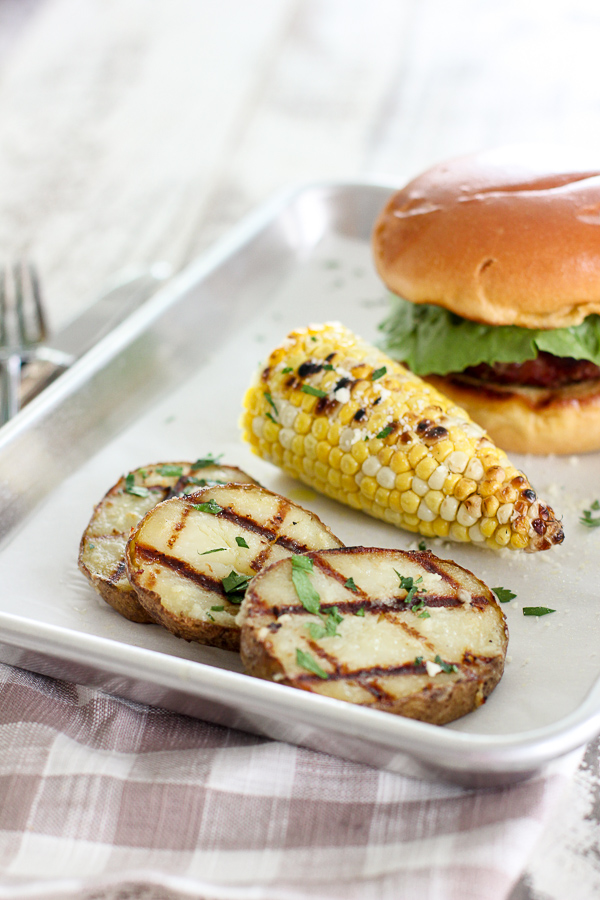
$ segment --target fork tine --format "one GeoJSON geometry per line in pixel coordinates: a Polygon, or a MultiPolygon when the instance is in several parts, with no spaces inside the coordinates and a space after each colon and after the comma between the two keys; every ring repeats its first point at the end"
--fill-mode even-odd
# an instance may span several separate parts
{"type": "Polygon", "coordinates": [[[19,343],[26,345],[40,343],[46,336],[47,331],[41,295],[40,284],[35,267],[30,263],[16,262],[13,268],[15,291],[15,302],[19,334],[19,343]]]}

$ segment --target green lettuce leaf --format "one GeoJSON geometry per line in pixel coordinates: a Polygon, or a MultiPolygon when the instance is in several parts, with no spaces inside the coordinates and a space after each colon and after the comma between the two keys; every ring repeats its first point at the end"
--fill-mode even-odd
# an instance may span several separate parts
{"type": "Polygon", "coordinates": [[[531,329],[514,326],[488,326],[465,319],[438,306],[422,304],[418,305],[394,296],[390,316],[379,326],[384,335],[378,345],[392,357],[405,363],[418,375],[436,374],[443,375],[483,363],[492,364],[497,362],[520,363],[536,357],[539,351],[545,351],[556,356],[588,360],[600,366],[600,316],[592,313],[580,325],[550,330],[531,329]]]}

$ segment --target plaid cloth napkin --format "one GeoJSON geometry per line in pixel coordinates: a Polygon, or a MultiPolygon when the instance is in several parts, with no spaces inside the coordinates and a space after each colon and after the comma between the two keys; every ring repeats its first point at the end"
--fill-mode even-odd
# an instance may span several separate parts
{"type": "Polygon", "coordinates": [[[581,755],[576,753],[535,779],[508,788],[475,790],[414,780],[116,698],[94,690],[0,665],[0,898],[82,898],[86,900],[172,900],[191,897],[206,900],[359,900],[494,900],[508,897],[542,828],[581,755]]]}

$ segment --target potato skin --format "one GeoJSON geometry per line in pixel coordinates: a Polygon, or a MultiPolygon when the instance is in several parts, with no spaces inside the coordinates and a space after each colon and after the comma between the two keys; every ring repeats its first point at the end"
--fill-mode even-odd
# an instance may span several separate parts
{"type": "MultiPolygon", "coordinates": [[[[466,569],[448,561],[439,561],[429,552],[406,554],[401,551],[372,550],[352,547],[308,554],[316,563],[319,559],[329,564],[347,554],[358,556],[363,552],[368,563],[375,553],[377,564],[387,559],[401,569],[403,558],[410,556],[415,563],[422,557],[429,569],[438,562],[442,562],[448,574],[455,577],[470,576],[471,590],[475,580],[480,584],[480,605],[485,603],[490,617],[490,629],[494,642],[494,652],[486,656],[465,651],[459,663],[459,671],[455,673],[441,672],[430,678],[425,672],[418,679],[420,684],[403,696],[392,696],[384,690],[379,697],[370,697],[360,705],[437,725],[444,725],[476,709],[484,703],[502,677],[508,640],[508,632],[504,615],[491,591],[466,569]]],[[[272,578],[276,568],[285,565],[287,560],[273,565],[258,576],[249,588],[238,619],[241,626],[240,654],[245,670],[253,676],[309,691],[315,690],[328,696],[327,681],[311,683],[305,676],[290,671],[272,637],[278,619],[267,614],[264,598],[266,579],[272,578]]],[[[325,659],[330,659],[336,651],[328,648],[325,659]]],[[[289,600],[287,596],[284,602],[287,610],[289,600]]],[[[343,658],[340,665],[343,671],[344,663],[343,658]]],[[[297,612],[296,618],[303,616],[297,612]]]]}

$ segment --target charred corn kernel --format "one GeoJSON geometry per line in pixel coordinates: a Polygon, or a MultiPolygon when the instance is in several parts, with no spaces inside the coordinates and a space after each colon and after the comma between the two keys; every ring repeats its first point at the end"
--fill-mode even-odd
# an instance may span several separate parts
{"type": "Polygon", "coordinates": [[[506,546],[510,540],[511,534],[511,529],[506,525],[497,528],[494,537],[497,543],[501,546],[506,546]]]}
{"type": "Polygon", "coordinates": [[[493,496],[487,496],[482,502],[483,515],[489,517],[495,516],[500,504],[497,497],[493,496]]]}
{"type": "Polygon", "coordinates": [[[282,345],[274,350],[247,393],[242,424],[245,438],[257,454],[272,461],[311,486],[351,506],[406,529],[426,535],[513,549],[541,550],[562,541],[563,533],[553,511],[538,499],[525,476],[514,468],[506,456],[458,406],[404,368],[338,325],[332,324],[293,331],[282,345]],[[352,385],[335,389],[342,379],[351,377],[352,385]],[[386,372],[373,380],[373,373],[385,367],[386,372]]]}
{"type": "Polygon", "coordinates": [[[415,474],[424,481],[427,481],[433,473],[438,467],[438,462],[429,456],[425,456],[415,467],[415,474]]]}
{"type": "Polygon", "coordinates": [[[400,501],[402,509],[407,513],[412,514],[416,513],[420,503],[420,497],[410,490],[404,492],[401,496],[401,501],[400,501]]]}
{"type": "Polygon", "coordinates": [[[461,477],[455,486],[454,493],[457,498],[462,501],[475,492],[477,488],[477,483],[471,479],[461,477]]]}

